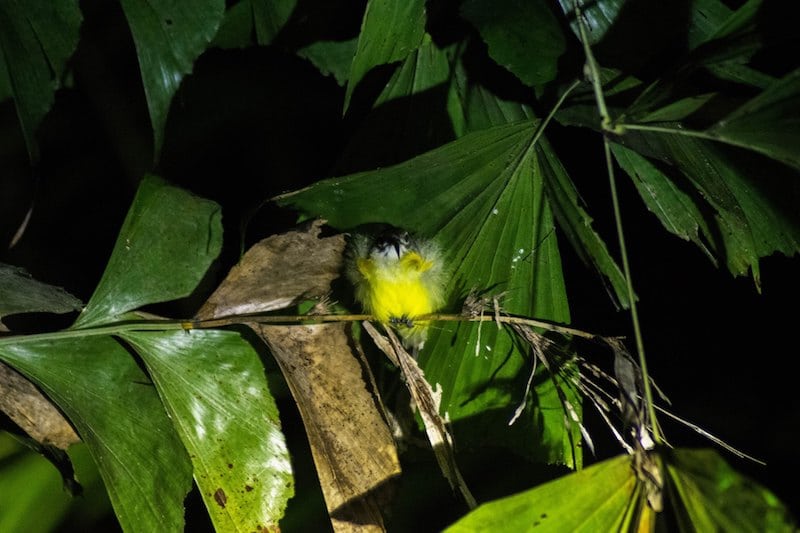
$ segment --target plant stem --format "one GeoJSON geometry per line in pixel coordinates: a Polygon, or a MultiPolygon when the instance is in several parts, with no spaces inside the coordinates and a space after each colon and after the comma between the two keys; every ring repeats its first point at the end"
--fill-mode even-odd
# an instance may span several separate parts
{"type": "Polygon", "coordinates": [[[551,121],[555,114],[572,91],[581,84],[581,80],[576,79],[564,92],[559,98],[556,103],[545,118],[539,122],[539,123],[530,142],[526,148],[516,159],[514,164],[517,165],[528,157],[543,134],[547,126],[551,121]]]}
{"type": "MultiPolygon", "coordinates": [[[[149,320],[120,322],[96,327],[81,329],[70,329],[45,333],[26,335],[15,335],[0,337],[0,345],[21,342],[52,341],[75,338],[118,334],[133,331],[165,331],[201,329],[210,329],[235,325],[245,325],[251,323],[281,325],[303,325],[340,322],[371,321],[376,320],[371,315],[361,314],[288,315],[235,315],[217,318],[200,320],[191,319],[179,320],[149,320]]],[[[591,340],[597,338],[598,335],[561,325],[526,317],[505,315],[466,316],[458,314],[431,314],[417,318],[422,321],[465,322],[485,322],[496,321],[506,324],[520,324],[543,329],[566,335],[571,335],[591,340]]]]}
{"type": "Polygon", "coordinates": [[[76,338],[82,338],[95,336],[114,335],[128,331],[162,331],[184,329],[182,321],[172,320],[144,320],[142,321],[129,321],[113,323],[107,325],[85,328],[69,329],[52,332],[23,335],[13,335],[0,337],[0,345],[18,343],[45,341],[53,341],[76,338]]]}
{"type": "Polygon", "coordinates": [[[700,131],[680,129],[672,127],[668,127],[634,123],[626,123],[622,122],[615,125],[616,130],[634,130],[658,133],[662,133],[692,137],[720,142],[722,140],[718,137],[708,133],[700,131]]]}
{"type": "Polygon", "coordinates": [[[662,441],[658,424],[656,422],[656,415],[645,354],[643,338],[639,321],[635,294],[634,293],[631,273],[622,223],[612,156],[608,139],[604,137],[604,151],[606,160],[616,228],[629,302],[636,346],[639,357],[639,365],[641,370],[645,398],[654,442],[658,444],[662,441]]]}
{"type": "MultiPolygon", "coordinates": [[[[638,353],[645,398],[653,439],[656,444],[661,444],[662,440],[657,422],[649,375],[647,368],[643,338],[639,321],[637,308],[622,222],[612,155],[608,138],[604,136],[603,142],[616,228],[629,302],[636,346],[638,353]]],[[[614,125],[608,111],[604,98],[598,65],[594,57],[587,38],[586,30],[578,0],[574,0],[574,6],[581,39],[586,57],[586,69],[593,85],[596,101],[602,121],[601,126],[604,131],[619,133],[621,125],[614,125]]]]}
{"type": "Polygon", "coordinates": [[[572,83],[562,94],[548,114],[540,124],[532,140],[531,145],[534,145],[542,135],[546,127],[550,122],[558,110],[573,90],[581,84],[581,80],[577,79],[572,82],[572,83]]]}
{"type": "Polygon", "coordinates": [[[573,2],[580,35],[580,39],[583,46],[586,59],[586,64],[584,68],[584,74],[590,77],[594,90],[595,98],[602,121],[602,126],[605,131],[611,124],[611,118],[606,105],[600,81],[599,67],[594,57],[589,44],[585,26],[578,0],[573,2]]]}

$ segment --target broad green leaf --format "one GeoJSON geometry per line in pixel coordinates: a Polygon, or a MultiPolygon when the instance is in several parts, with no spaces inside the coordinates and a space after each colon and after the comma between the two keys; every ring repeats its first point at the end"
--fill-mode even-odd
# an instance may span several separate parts
{"type": "Polygon", "coordinates": [[[191,464],[153,385],[124,347],[109,336],[40,340],[33,338],[0,343],[0,358],[35,382],[62,410],[74,425],[98,466],[118,518],[125,531],[183,531],[183,501],[191,486],[191,464]]]}
{"type": "Polygon", "coordinates": [[[193,330],[189,331],[145,333],[123,333],[123,338],[132,344],[144,361],[170,417],[191,458],[195,479],[217,531],[250,531],[276,529],[288,500],[293,494],[293,479],[290,461],[276,406],[268,388],[262,364],[254,349],[235,332],[214,330],[193,330]]]}
{"type": "Polygon", "coordinates": [[[297,0],[241,0],[227,10],[216,34],[213,44],[224,49],[231,48],[243,48],[254,45],[264,46],[269,45],[288,20],[297,3],[297,0]]]}
{"type": "Polygon", "coordinates": [[[12,437],[9,433],[2,433],[0,436],[0,461],[5,461],[24,452],[25,449],[23,445],[12,437]]]}
{"type": "Polygon", "coordinates": [[[358,84],[373,67],[402,60],[421,44],[423,38],[426,20],[424,0],[369,0],[366,9],[362,23],[356,54],[353,60],[345,96],[344,109],[348,108],[353,92],[358,84]]]}
{"type": "Polygon", "coordinates": [[[147,304],[172,300],[190,295],[220,251],[222,236],[220,207],[213,202],[196,197],[186,191],[169,185],[156,177],[148,176],[142,181],[124,222],[106,269],[88,304],[76,322],[75,327],[86,327],[117,319],[126,312],[147,304]]]}
{"type": "MultiPolygon", "coordinates": [[[[34,452],[20,449],[6,457],[0,455],[0,514],[0,531],[12,532],[19,531],[53,531],[67,512],[72,497],[62,487],[62,480],[57,470],[45,459],[34,452]]],[[[9,434],[0,433],[0,443],[4,442],[13,445],[9,434]]]]}
{"type": "MultiPolygon", "coordinates": [[[[691,82],[684,83],[676,89],[677,84],[671,79],[657,81],[651,85],[646,93],[633,105],[626,112],[626,117],[639,122],[643,122],[683,120],[703,105],[703,100],[716,95],[698,95],[674,101],[674,93],[688,86],[690,91],[694,90],[691,82]],[[697,108],[692,109],[694,103],[698,104],[697,108]]],[[[775,83],[775,78],[758,72],[744,65],[732,62],[711,63],[703,66],[711,70],[719,77],[735,83],[745,84],[760,89],[765,89],[775,83]]],[[[694,70],[697,66],[688,66],[686,70],[694,70]]]]}
{"type": "MultiPolygon", "coordinates": [[[[690,74],[701,68],[708,70],[721,79],[761,87],[769,83],[771,77],[745,64],[752,56],[763,49],[763,39],[755,25],[751,31],[744,31],[757,11],[756,2],[749,2],[734,12],[719,0],[696,0],[679,9],[658,0],[646,0],[634,3],[617,0],[590,2],[581,2],[590,45],[598,45],[597,52],[602,60],[619,67],[639,68],[652,57],[657,59],[683,47],[687,50],[686,57],[653,83],[629,111],[627,115],[640,117],[670,103],[679,95],[684,98],[688,92],[697,91],[696,82],[687,80],[690,74]]],[[[560,0],[562,8],[568,15],[575,35],[579,34],[571,0],[560,0]]]]}
{"type": "Polygon", "coordinates": [[[453,132],[447,110],[449,83],[452,76],[451,60],[447,50],[440,49],[426,33],[418,48],[410,52],[397,68],[376,100],[371,111],[350,140],[344,154],[340,159],[340,167],[348,168],[355,163],[359,169],[384,166],[407,159],[453,139],[453,132]]]}
{"type": "Polygon", "coordinates": [[[77,47],[82,17],[77,0],[57,0],[45,2],[26,2],[18,0],[5,0],[0,3],[0,100],[9,96],[13,97],[29,154],[34,163],[38,158],[38,150],[35,136],[37,128],[54,102],[54,93],[61,85],[65,74],[67,62],[77,47]]]}
{"type": "MultiPolygon", "coordinates": [[[[448,528],[446,532],[543,531],[561,532],[630,531],[648,530],[659,517],[647,505],[629,456],[619,456],[527,491],[482,505],[448,528]]],[[[686,450],[678,449],[664,457],[669,478],[666,484],[669,496],[665,513],[674,513],[680,531],[709,531],[776,532],[796,530],[787,510],[773,494],[735,472],[714,452],[706,450],[686,450]]]]}
{"type": "MultiPolygon", "coordinates": [[[[614,139],[640,156],[617,157],[624,170],[630,174],[651,209],[658,214],[667,228],[679,235],[695,235],[693,219],[698,223],[703,241],[691,237],[706,253],[710,252],[735,275],[741,275],[751,269],[756,285],[760,283],[758,259],[779,251],[789,256],[797,253],[800,240],[800,223],[794,207],[799,198],[786,169],[770,162],[755,163],[747,154],[735,153],[717,143],[696,138],[712,136],[710,132],[687,131],[680,123],[662,123],[657,125],[639,124],[614,139]],[[647,191],[640,187],[640,180],[648,180],[647,191]],[[696,207],[691,209],[687,202],[691,198],[696,207]]],[[[763,120],[764,137],[769,140],[770,117],[774,118],[774,125],[784,131],[792,123],[794,112],[779,118],[771,107],[774,101],[788,111],[796,104],[792,95],[794,79],[789,75],[785,85],[779,85],[759,103],[758,96],[752,105],[741,110],[763,120]]],[[[559,114],[559,119],[566,123],[598,128],[597,121],[592,119],[592,111],[578,107],[559,114]]],[[[793,131],[785,135],[789,142],[783,142],[776,134],[775,147],[766,142],[758,147],[765,152],[769,150],[784,162],[790,157],[793,131]]],[[[732,116],[744,128],[744,120],[737,109],[732,116]]],[[[725,120],[716,126],[724,129],[725,120]]]]}
{"type": "MultiPolygon", "coordinates": [[[[507,167],[485,184],[485,191],[475,198],[467,196],[459,210],[438,234],[442,242],[451,243],[456,256],[448,262],[454,273],[448,292],[455,294],[472,289],[489,290],[489,294],[506,293],[499,299],[503,309],[513,314],[541,317],[564,323],[570,321],[559,252],[549,203],[545,194],[538,150],[531,145],[532,134],[529,130],[508,153],[507,167]]],[[[525,400],[524,383],[533,361],[522,356],[508,333],[499,331],[496,326],[463,323],[434,330],[420,358],[428,381],[442,385],[442,407],[451,421],[466,420],[462,430],[472,435],[484,433],[488,422],[494,439],[505,440],[512,433],[507,424],[514,407],[525,400]],[[470,416],[492,412],[496,427],[488,420],[482,424],[469,420],[470,416]]],[[[541,385],[537,386],[525,422],[519,430],[536,432],[538,439],[531,442],[520,439],[526,453],[540,461],[579,467],[582,460],[577,443],[580,437],[577,426],[565,426],[565,410],[546,370],[539,364],[541,385]]],[[[576,392],[561,385],[573,408],[580,412],[580,400],[576,392]]]]}
{"type": "Polygon", "coordinates": [[[688,62],[703,66],[719,78],[756,87],[765,88],[773,81],[771,77],[747,65],[753,55],[764,52],[764,41],[771,39],[773,35],[763,35],[757,18],[764,0],[750,0],[734,11],[717,0],[703,0],[697,3],[692,11],[692,19],[688,36],[690,48],[694,51],[688,62]]]}
{"type": "Polygon", "coordinates": [[[85,442],[81,442],[70,447],[68,453],[75,470],[76,478],[81,482],[82,492],[80,498],[73,499],[69,520],[85,527],[91,524],[107,522],[109,516],[115,514],[96,462],[92,458],[91,451],[85,442]]]}
{"type": "Polygon", "coordinates": [[[0,102],[13,97],[13,91],[6,64],[6,60],[4,58],[2,54],[0,54],[0,102]]]}
{"type": "Polygon", "coordinates": [[[642,501],[629,456],[618,456],[521,493],[483,504],[444,531],[448,533],[473,532],[522,532],[526,531],[547,532],[578,532],[625,531],[629,521],[630,506],[642,501]]]}
{"type": "MultiPolygon", "coordinates": [[[[588,31],[589,44],[594,45],[601,41],[609,30],[614,24],[622,9],[628,3],[627,0],[600,0],[591,2],[584,0],[579,0],[582,15],[588,31]]],[[[559,0],[562,10],[570,22],[571,28],[576,36],[580,35],[577,19],[574,8],[575,0],[559,0]]]]}
{"type": "Polygon", "coordinates": [[[639,122],[671,122],[683,120],[701,108],[714,97],[716,93],[705,94],[683,98],[667,104],[646,114],[639,119],[639,122]]]}
{"type": "Polygon", "coordinates": [[[213,38],[223,18],[225,5],[224,0],[199,0],[191,2],[182,2],[174,0],[122,0],[121,4],[134,39],[154,136],[154,156],[158,159],[163,141],[163,136],[171,101],[179,87],[184,76],[192,71],[194,62],[207,47],[213,38]]]}
{"type": "Polygon", "coordinates": [[[0,492],[0,531],[8,532],[47,531],[64,531],[63,521],[68,515],[83,526],[95,525],[99,520],[112,513],[111,506],[96,467],[92,460],[87,447],[82,443],[70,447],[69,454],[80,479],[82,491],[79,497],[71,496],[63,487],[62,480],[58,472],[47,460],[36,453],[22,447],[8,433],[0,433],[0,485],[4,488],[0,492]]]}
{"type": "MultiPolygon", "coordinates": [[[[654,30],[652,23],[654,15],[658,16],[661,2],[654,0],[647,0],[640,2],[634,7],[635,3],[627,0],[600,0],[594,1],[578,0],[580,6],[590,45],[597,45],[620,25],[633,26],[639,25],[644,30],[654,30]]],[[[686,9],[670,6],[672,12],[680,17],[670,22],[682,23],[686,27],[670,26],[672,35],[678,35],[684,30],[688,47],[694,48],[713,37],[728,21],[732,11],[721,0],[696,0],[686,5],[686,9]]],[[[575,35],[580,36],[574,8],[575,0],[559,0],[562,10],[566,14],[575,35]]]]}
{"type": "Polygon", "coordinates": [[[640,195],[650,211],[656,215],[667,230],[685,240],[691,240],[716,263],[716,257],[707,247],[713,240],[709,227],[699,205],[700,199],[692,196],[679,187],[652,162],[636,152],[616,143],[611,143],[612,153],[622,169],[630,176],[640,195]]]}
{"type": "Polygon", "coordinates": [[[699,3],[704,7],[693,12],[700,16],[695,17],[695,26],[700,28],[704,24],[708,25],[702,32],[702,36],[706,39],[710,36],[717,39],[729,36],[733,34],[750,30],[755,22],[764,0],[749,0],[737,9],[733,11],[720,2],[713,0],[705,0],[699,3]]]}
{"type": "Polygon", "coordinates": [[[668,476],[667,485],[677,521],[683,531],[736,531],[744,533],[773,532],[793,532],[797,530],[788,510],[773,493],[735,471],[714,450],[699,450],[675,449],[666,463],[668,476]]]}
{"type": "Polygon", "coordinates": [[[491,127],[534,119],[535,117],[529,106],[510,100],[504,100],[485,87],[475,82],[468,74],[460,57],[456,63],[455,72],[451,86],[450,101],[448,105],[449,114],[457,137],[461,137],[470,132],[475,132],[491,127]]]}
{"type": "Polygon", "coordinates": [[[560,25],[548,6],[547,2],[540,0],[468,0],[461,5],[461,14],[477,28],[488,47],[489,55],[499,64],[514,74],[524,83],[531,86],[541,85],[555,79],[558,59],[566,49],[565,40],[560,25]]]}
{"type": "Polygon", "coordinates": [[[731,28],[729,24],[733,11],[719,0],[696,0],[690,9],[689,14],[689,23],[687,29],[687,40],[689,48],[693,49],[714,38],[722,37],[730,32],[724,28],[731,28]]]}
{"type": "Polygon", "coordinates": [[[717,144],[681,134],[680,128],[676,127],[672,133],[656,132],[628,132],[617,140],[643,155],[662,161],[681,173],[712,208],[713,224],[709,232],[714,238],[710,246],[726,264],[732,274],[741,275],[750,270],[756,285],[760,286],[759,259],[779,251],[790,256],[800,251],[800,226],[797,215],[791,206],[798,196],[791,186],[772,174],[775,169],[764,164],[756,169],[742,165],[722,151],[717,144]]]}
{"type": "Polygon", "coordinates": [[[761,89],[765,89],[775,81],[774,77],[759,71],[746,65],[733,61],[728,61],[721,63],[706,65],[708,69],[721,79],[736,83],[750,86],[761,89]]]}
{"type": "Polygon", "coordinates": [[[618,265],[611,256],[603,240],[591,226],[592,219],[584,209],[576,188],[568,174],[549,144],[542,142],[540,148],[542,155],[542,168],[545,175],[546,191],[559,226],[579,256],[587,265],[591,264],[601,276],[602,279],[610,284],[608,288],[609,295],[618,302],[620,306],[627,308],[630,304],[628,297],[624,276],[618,265]]]}
{"type": "Polygon", "coordinates": [[[446,52],[438,47],[426,32],[419,47],[409,53],[400,66],[393,74],[386,86],[379,96],[375,103],[375,107],[400,98],[418,94],[435,88],[448,82],[451,72],[450,62],[446,52]]]}
{"type": "Polygon", "coordinates": [[[0,263],[0,330],[3,326],[1,319],[6,316],[21,313],[36,312],[65,313],[76,310],[80,310],[82,304],[79,300],[61,288],[43,283],[31,278],[29,274],[20,268],[0,263]]]}
{"type": "MultiPolygon", "coordinates": [[[[372,222],[385,222],[426,235],[435,235],[445,247],[445,259],[452,272],[448,289],[455,310],[468,289],[488,290],[490,294],[506,293],[500,303],[509,312],[567,322],[569,318],[559,256],[550,208],[545,195],[539,153],[532,143],[536,123],[506,125],[467,135],[459,140],[395,166],[324,181],[302,191],[283,196],[279,201],[326,218],[334,227],[349,228],[372,222]],[[385,197],[390,190],[392,202],[375,202],[376,198],[385,197]]],[[[507,334],[483,325],[478,346],[478,325],[440,326],[433,331],[420,358],[428,380],[443,385],[442,410],[454,421],[491,410],[501,422],[493,437],[508,444],[506,422],[523,398],[524,385],[531,362],[523,359],[507,334]]],[[[539,460],[580,464],[580,456],[572,456],[575,439],[564,427],[564,413],[553,388],[548,383],[536,391],[538,432],[549,434],[545,450],[535,450],[539,460]]],[[[567,391],[574,406],[581,403],[567,391]]]]}
{"type": "MultiPolygon", "coordinates": [[[[767,218],[761,220],[748,216],[743,202],[751,203],[755,198],[750,198],[751,192],[750,188],[731,164],[719,158],[713,149],[694,140],[673,136],[660,139],[671,159],[716,211],[715,221],[719,227],[720,242],[715,243],[715,247],[724,249],[729,270],[736,275],[744,274],[751,265],[754,279],[759,284],[758,260],[759,256],[759,242],[764,242],[756,236],[754,224],[769,220],[777,215],[766,208],[764,214],[767,218]]],[[[770,250],[763,255],[767,255],[775,250],[770,250]]]]}
{"type": "Polygon", "coordinates": [[[747,102],[706,132],[721,141],[753,150],[800,170],[800,68],[778,80],[757,96],[747,102]]]}
{"type": "Polygon", "coordinates": [[[515,147],[526,138],[530,139],[534,125],[530,122],[498,127],[475,133],[397,165],[377,170],[324,180],[308,188],[281,196],[276,200],[281,204],[293,206],[305,212],[323,215],[332,227],[351,228],[368,223],[383,222],[406,228],[424,235],[434,235],[448,223],[467,199],[476,199],[487,190],[485,185],[498,177],[513,159],[515,147]],[[380,202],[375,200],[385,196],[387,189],[392,191],[392,202],[380,202]]]}
{"type": "Polygon", "coordinates": [[[308,60],[324,75],[333,75],[339,85],[343,86],[347,83],[353,58],[355,55],[358,42],[357,38],[344,41],[319,41],[311,44],[297,51],[298,55],[308,60]]]}
{"type": "MultiPolygon", "coordinates": [[[[764,52],[764,42],[757,36],[758,30],[753,18],[757,15],[759,0],[749,2],[734,12],[716,0],[701,0],[694,3],[691,10],[687,38],[690,51],[678,66],[653,82],[625,112],[626,118],[644,122],[659,120],[680,120],[690,113],[675,113],[684,109],[692,111],[693,100],[707,95],[684,96],[688,93],[697,93],[697,81],[691,75],[699,69],[705,69],[722,79],[763,88],[774,82],[771,77],[750,67],[747,63],[755,53],[764,52]]],[[[703,104],[702,100],[695,103],[703,104]]]]}

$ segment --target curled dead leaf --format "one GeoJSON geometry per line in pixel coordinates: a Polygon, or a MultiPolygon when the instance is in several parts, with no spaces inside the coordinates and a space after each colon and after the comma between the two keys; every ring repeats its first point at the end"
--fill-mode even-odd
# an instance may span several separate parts
{"type": "Polygon", "coordinates": [[[460,491],[470,509],[478,507],[476,501],[466,484],[456,463],[452,437],[447,427],[445,419],[439,414],[441,398],[441,387],[434,388],[429,384],[417,362],[405,349],[391,328],[386,330],[388,340],[384,337],[368,322],[363,322],[364,328],[377,345],[393,363],[397,364],[402,372],[404,381],[422,419],[428,437],[441,471],[452,487],[460,491]]]}
{"type": "Polygon", "coordinates": [[[27,379],[4,363],[0,362],[0,411],[4,412],[23,430],[36,441],[46,446],[51,445],[60,449],[65,450],[72,444],[79,442],[79,438],[71,426],[52,403],[27,379]]]}
{"type": "Polygon", "coordinates": [[[324,221],[317,219],[303,228],[272,236],[262,240],[249,249],[196,315],[200,320],[272,311],[288,307],[304,299],[319,298],[329,293],[331,282],[340,276],[342,268],[342,256],[345,245],[344,235],[339,234],[328,237],[320,237],[324,221]]]}

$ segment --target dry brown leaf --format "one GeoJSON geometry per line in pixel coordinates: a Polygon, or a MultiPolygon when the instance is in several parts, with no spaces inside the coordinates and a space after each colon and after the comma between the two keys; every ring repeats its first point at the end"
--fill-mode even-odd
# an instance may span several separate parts
{"type": "Polygon", "coordinates": [[[210,319],[228,316],[272,311],[288,307],[304,299],[319,298],[329,293],[331,282],[340,276],[342,268],[342,256],[346,241],[342,234],[320,238],[321,229],[325,221],[317,219],[304,228],[269,237],[257,243],[248,250],[237,265],[233,267],[226,278],[196,315],[200,319],[210,319]]]}
{"type": "MultiPolygon", "coordinates": [[[[394,441],[381,411],[378,393],[363,380],[371,374],[363,359],[358,358],[342,324],[282,326],[250,323],[250,327],[265,341],[279,365],[292,393],[303,420],[334,531],[384,531],[381,509],[393,479],[401,473],[394,441]]],[[[276,310],[290,306],[304,299],[325,297],[330,291],[330,283],[341,275],[345,236],[319,237],[323,221],[316,220],[306,228],[266,238],[251,248],[196,316],[201,320],[276,310]]]]}
{"type": "Polygon", "coordinates": [[[385,531],[380,511],[391,488],[389,482],[401,472],[394,441],[380,409],[376,391],[369,389],[362,376],[370,370],[354,353],[343,323],[307,326],[279,326],[252,324],[253,329],[264,339],[278,362],[289,386],[303,419],[328,510],[335,531],[385,531]]]}
{"type": "Polygon", "coordinates": [[[70,445],[81,441],[72,427],[53,404],[27,379],[0,361],[0,412],[5,412],[9,417],[13,421],[31,437],[43,445],[53,445],[65,451],[70,445]]]}
{"type": "Polygon", "coordinates": [[[384,337],[368,322],[363,322],[364,329],[391,361],[399,366],[408,390],[421,416],[425,429],[441,471],[453,489],[458,489],[471,509],[477,508],[477,503],[466,484],[456,463],[452,437],[446,425],[446,421],[439,413],[441,397],[441,389],[436,390],[429,384],[416,360],[407,352],[391,328],[386,330],[388,340],[384,337]]]}

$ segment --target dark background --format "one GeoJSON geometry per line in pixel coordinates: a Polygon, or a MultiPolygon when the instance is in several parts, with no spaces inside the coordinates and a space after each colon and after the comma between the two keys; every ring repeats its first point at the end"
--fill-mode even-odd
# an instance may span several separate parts
{"type": "MultiPolygon", "coordinates": [[[[737,468],[774,491],[799,516],[800,507],[792,479],[800,470],[796,448],[800,427],[800,401],[795,391],[796,327],[799,260],[780,256],[763,259],[760,295],[750,278],[733,278],[725,269],[718,269],[693,245],[668,234],[644,207],[631,183],[622,174],[619,183],[629,252],[651,375],[672,400],[672,410],[745,452],[767,461],[765,467],[722,453],[737,468]]],[[[141,175],[152,168],[151,132],[132,41],[119,7],[99,2],[84,2],[85,21],[79,48],[73,59],[74,87],[57,92],[55,105],[40,130],[41,162],[31,168],[11,101],[0,104],[0,261],[26,268],[36,279],[61,286],[86,302],[101,274],[141,175]],[[23,237],[12,250],[6,247],[31,204],[35,210],[23,237]]],[[[248,245],[293,223],[295,214],[261,202],[274,195],[332,175],[340,168],[345,139],[352,137],[365,117],[361,109],[341,118],[342,88],[292,53],[273,47],[238,51],[211,50],[201,58],[175,98],[167,127],[163,155],[154,171],[174,183],[222,204],[226,235],[225,248],[216,272],[219,280],[237,258],[241,241],[248,245]]],[[[566,162],[599,229],[613,250],[614,232],[600,138],[594,134],[553,124],[549,137],[566,162]]],[[[615,310],[593,270],[584,266],[561,238],[564,267],[575,327],[602,334],[632,336],[629,314],[615,310]]],[[[530,479],[500,454],[480,467],[481,458],[464,459],[486,482],[485,496],[530,486],[530,479]]],[[[294,460],[302,461],[304,438],[290,401],[281,404],[294,460]]],[[[675,446],[711,446],[706,440],[663,418],[668,439],[675,446]]],[[[600,458],[612,456],[620,450],[590,413],[587,424],[594,428],[600,458]]],[[[299,464],[298,489],[314,485],[310,464],[299,464]]],[[[174,316],[191,315],[197,302],[186,301],[167,309],[174,316]]],[[[433,471],[424,463],[408,465],[409,480],[433,471]]],[[[507,76],[497,75],[513,95],[521,90],[507,76]]],[[[445,503],[452,518],[464,512],[457,503],[445,503]]],[[[358,31],[350,27],[342,22],[341,32],[358,31]]]]}

